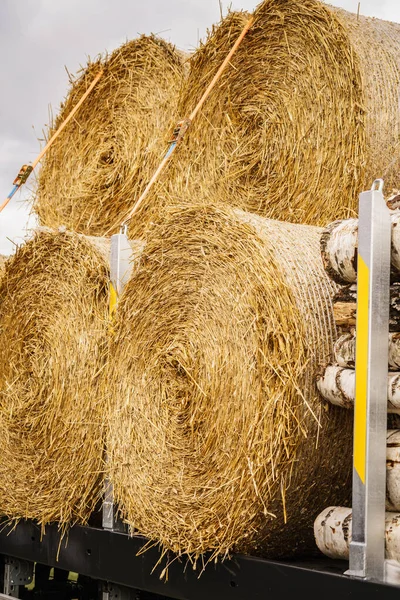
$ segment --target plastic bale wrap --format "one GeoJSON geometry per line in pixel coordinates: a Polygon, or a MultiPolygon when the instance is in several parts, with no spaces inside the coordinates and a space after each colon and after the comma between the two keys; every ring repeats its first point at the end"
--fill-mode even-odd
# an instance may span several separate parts
{"type": "Polygon", "coordinates": [[[46,139],[50,138],[75,106],[98,72],[102,68],[103,74],[86,101],[56,140],[43,159],[37,182],[33,206],[41,225],[52,227],[65,226],[69,229],[88,235],[103,235],[117,232],[123,217],[144,188],[163,156],[176,118],[177,100],[184,75],[185,55],[160,37],[143,35],[124,44],[113,52],[88,62],[87,67],[70,81],[70,90],[55,119],[46,133],[46,139]]]}
{"type": "Polygon", "coordinates": [[[0,469],[0,513],[12,520],[33,519],[43,526],[50,522],[58,522],[61,527],[77,522],[85,524],[100,500],[104,468],[104,408],[96,391],[99,374],[104,365],[105,340],[108,334],[108,262],[109,242],[103,239],[87,238],[69,232],[40,231],[18,248],[13,256],[9,258],[0,286],[0,434],[2,442],[0,469]]]}
{"type": "Polygon", "coordinates": [[[239,210],[203,205],[171,212],[163,225],[153,230],[137,268],[120,299],[107,369],[103,373],[103,388],[108,397],[110,415],[107,441],[110,475],[121,514],[133,533],[140,533],[173,553],[212,558],[227,556],[231,550],[276,557],[314,552],[313,519],[328,504],[350,502],[351,492],[352,413],[329,405],[320,398],[314,382],[316,369],[331,355],[335,332],[331,302],[333,285],[324,271],[319,250],[320,228],[268,220],[239,210]]]}

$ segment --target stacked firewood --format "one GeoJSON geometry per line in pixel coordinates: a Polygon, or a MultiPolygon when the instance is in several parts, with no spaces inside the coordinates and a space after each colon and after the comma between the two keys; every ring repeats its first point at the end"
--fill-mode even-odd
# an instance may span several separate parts
{"type": "MultiPolygon", "coordinates": [[[[325,270],[329,276],[337,285],[337,290],[333,298],[333,312],[338,334],[331,363],[325,367],[317,379],[317,386],[323,398],[333,404],[350,409],[354,408],[355,389],[356,321],[357,281],[358,219],[347,219],[329,224],[324,230],[321,236],[321,252],[325,270]]],[[[397,574],[400,558],[400,358],[400,195],[396,194],[386,201],[391,214],[391,270],[390,293],[388,377],[387,386],[388,414],[386,444],[385,558],[395,565],[397,574]]],[[[314,533],[316,544],[323,554],[332,558],[348,560],[349,556],[349,546],[352,536],[352,508],[341,506],[329,506],[316,517],[314,524],[314,533]]]]}
{"type": "MultiPolygon", "coordinates": [[[[321,236],[321,253],[325,269],[331,279],[339,285],[333,299],[333,313],[339,336],[334,345],[334,354],[332,363],[327,366],[317,379],[317,387],[324,398],[334,404],[352,409],[355,396],[355,351],[356,345],[355,330],[356,324],[358,224],[358,218],[332,222],[324,230],[321,236]]],[[[398,210],[400,195],[395,195],[387,202],[391,212],[392,229],[391,242],[391,275],[389,325],[388,411],[398,411],[400,407],[400,210],[398,210]]]]}

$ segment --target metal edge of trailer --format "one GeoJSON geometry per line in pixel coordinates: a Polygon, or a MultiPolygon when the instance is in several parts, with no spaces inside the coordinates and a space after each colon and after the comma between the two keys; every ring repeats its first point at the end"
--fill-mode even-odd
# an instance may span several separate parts
{"type": "Polygon", "coordinates": [[[40,526],[31,521],[23,521],[13,527],[3,524],[0,530],[0,554],[59,568],[84,575],[94,579],[169,597],[178,600],[206,600],[220,600],[281,599],[303,594],[324,594],[324,600],[343,598],[353,598],[358,594],[363,594],[364,600],[376,598],[379,593],[380,600],[390,600],[399,597],[399,586],[353,578],[344,574],[349,564],[345,561],[338,561],[324,557],[298,561],[275,561],[244,555],[235,555],[229,560],[216,564],[210,562],[202,572],[193,570],[192,565],[176,560],[168,568],[168,581],[159,578],[165,563],[156,567],[162,555],[156,546],[140,553],[146,542],[145,538],[93,527],[73,526],[63,538],[56,526],[48,526],[42,538],[40,526]]]}

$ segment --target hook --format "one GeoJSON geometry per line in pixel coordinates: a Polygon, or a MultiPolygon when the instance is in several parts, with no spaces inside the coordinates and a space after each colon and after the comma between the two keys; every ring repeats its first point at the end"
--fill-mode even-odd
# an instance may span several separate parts
{"type": "Polygon", "coordinates": [[[383,190],[384,183],[383,179],[375,179],[372,185],[371,190],[372,191],[377,191],[382,192],[383,190]],[[377,186],[379,187],[376,187],[377,186]]]}

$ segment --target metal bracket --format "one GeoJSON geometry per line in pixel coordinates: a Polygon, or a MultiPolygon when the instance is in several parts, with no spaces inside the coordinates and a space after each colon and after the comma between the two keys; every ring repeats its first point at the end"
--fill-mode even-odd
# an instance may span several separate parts
{"type": "Polygon", "coordinates": [[[382,193],[383,191],[384,183],[383,179],[375,179],[373,182],[371,187],[371,191],[378,191],[382,193]]]}
{"type": "MultiPolygon", "coordinates": [[[[120,296],[131,274],[133,266],[133,250],[127,235],[127,225],[122,225],[120,234],[111,235],[110,266],[110,316],[114,314],[120,296]]],[[[114,495],[112,483],[107,479],[105,482],[102,512],[102,525],[104,529],[123,531],[125,527],[118,521],[114,504],[114,495]]]]}
{"type": "Polygon", "coordinates": [[[13,185],[15,185],[19,187],[26,183],[27,180],[29,176],[32,172],[33,171],[33,167],[34,166],[25,164],[21,168],[17,176],[13,182],[13,185]]]}
{"type": "Polygon", "coordinates": [[[32,582],[34,565],[32,562],[7,557],[5,560],[4,569],[4,582],[3,591],[5,595],[14,598],[19,598],[19,585],[27,585],[32,582]]]}
{"type": "Polygon", "coordinates": [[[134,589],[109,583],[102,583],[102,600],[138,600],[140,592],[134,589]]]}
{"type": "Polygon", "coordinates": [[[356,388],[355,392],[352,521],[352,540],[350,544],[349,569],[346,574],[354,577],[385,582],[385,519],[386,463],[387,396],[389,313],[390,291],[390,272],[391,228],[390,213],[383,196],[383,180],[378,179],[373,182],[371,191],[361,193],[359,199],[357,289],[356,337],[356,388]]]}
{"type": "Polygon", "coordinates": [[[129,240],[127,236],[127,227],[125,224],[122,228],[123,233],[116,234],[111,236],[110,270],[111,281],[115,289],[118,297],[122,293],[123,289],[127,282],[132,271],[132,248],[129,240]]]}

